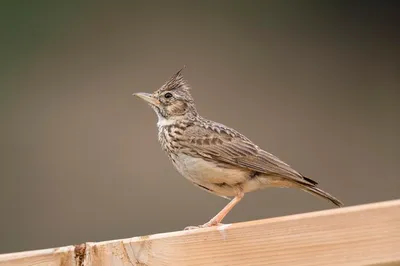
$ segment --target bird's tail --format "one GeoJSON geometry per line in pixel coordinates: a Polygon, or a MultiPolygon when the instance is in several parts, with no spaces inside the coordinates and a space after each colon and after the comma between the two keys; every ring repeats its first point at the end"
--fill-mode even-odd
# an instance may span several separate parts
{"type": "Polygon", "coordinates": [[[339,200],[333,196],[319,188],[313,185],[306,185],[302,184],[301,189],[311,194],[322,198],[330,201],[334,204],[339,207],[343,207],[343,203],[339,200]]]}

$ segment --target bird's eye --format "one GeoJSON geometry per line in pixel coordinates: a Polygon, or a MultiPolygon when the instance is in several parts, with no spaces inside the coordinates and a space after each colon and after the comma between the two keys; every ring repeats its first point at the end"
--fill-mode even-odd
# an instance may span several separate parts
{"type": "Polygon", "coordinates": [[[164,97],[167,98],[167,99],[172,97],[173,95],[172,94],[168,92],[168,93],[165,94],[164,97]]]}

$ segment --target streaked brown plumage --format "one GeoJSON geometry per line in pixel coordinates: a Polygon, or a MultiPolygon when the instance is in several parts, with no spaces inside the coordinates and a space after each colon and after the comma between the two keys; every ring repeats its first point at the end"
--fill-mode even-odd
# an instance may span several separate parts
{"type": "Polygon", "coordinates": [[[269,187],[277,187],[298,188],[310,193],[328,200],[338,206],[343,206],[339,200],[317,187],[317,182],[302,175],[277,157],[261,149],[246,137],[237,131],[222,124],[205,119],[198,114],[192,97],[189,91],[189,86],[183,79],[182,68],[158,90],[152,94],[140,93],[135,94],[149,103],[158,116],[159,141],[163,149],[169,157],[178,171],[191,182],[204,190],[222,197],[235,197],[228,205],[213,218],[201,227],[217,225],[226,215],[241,199],[245,193],[269,187]]]}

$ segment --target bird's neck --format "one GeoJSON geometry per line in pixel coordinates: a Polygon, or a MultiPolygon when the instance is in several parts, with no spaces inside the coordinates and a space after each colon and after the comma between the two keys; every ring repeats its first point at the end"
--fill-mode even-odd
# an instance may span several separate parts
{"type": "Polygon", "coordinates": [[[183,117],[168,117],[170,118],[159,117],[157,124],[157,125],[159,128],[162,127],[173,125],[177,123],[183,119],[183,117]]]}
{"type": "Polygon", "coordinates": [[[175,116],[167,117],[160,116],[159,115],[157,124],[158,128],[161,128],[173,125],[181,124],[182,122],[195,120],[198,115],[197,114],[195,115],[187,113],[187,114],[179,116],[175,116]]]}

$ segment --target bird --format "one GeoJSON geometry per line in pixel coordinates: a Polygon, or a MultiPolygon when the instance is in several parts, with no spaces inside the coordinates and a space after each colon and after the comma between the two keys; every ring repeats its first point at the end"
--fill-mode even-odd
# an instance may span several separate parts
{"type": "Polygon", "coordinates": [[[306,176],[295,170],[288,164],[276,156],[262,149],[247,137],[236,130],[223,124],[204,118],[198,113],[194,99],[190,93],[191,87],[183,77],[182,72],[185,66],[167,80],[161,87],[152,93],[140,92],[132,94],[144,100],[153,109],[157,116],[158,140],[162,148],[178,172],[196,186],[210,193],[231,200],[227,205],[206,223],[196,226],[188,226],[183,229],[203,228],[221,225],[224,218],[243,198],[246,193],[271,187],[288,188],[297,188],[329,201],[340,208],[344,205],[341,201],[318,187],[318,182],[306,176]]]}

